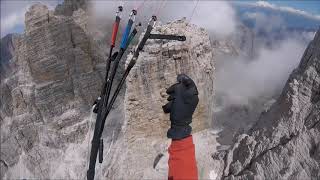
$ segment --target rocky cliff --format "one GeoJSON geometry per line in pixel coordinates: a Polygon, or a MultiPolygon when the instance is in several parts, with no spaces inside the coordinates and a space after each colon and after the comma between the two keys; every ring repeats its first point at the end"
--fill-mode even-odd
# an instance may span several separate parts
{"type": "Polygon", "coordinates": [[[25,16],[25,34],[12,36],[11,40],[14,51],[11,51],[11,59],[8,55],[8,63],[11,68],[11,73],[1,70],[1,99],[0,103],[1,135],[1,177],[6,177],[7,179],[28,178],[79,178],[82,172],[72,176],[72,172],[76,172],[79,166],[85,166],[83,158],[73,161],[67,158],[73,158],[78,155],[82,156],[83,151],[70,149],[72,145],[83,141],[88,131],[88,123],[87,118],[91,104],[99,92],[102,76],[98,64],[104,61],[101,54],[86,32],[86,13],[81,9],[74,12],[72,16],[56,15],[45,6],[41,4],[32,5],[25,16]]]}
{"type": "Polygon", "coordinates": [[[77,11],[79,9],[83,9],[81,10],[87,11],[90,3],[89,2],[88,0],[64,0],[62,4],[58,4],[55,9],[54,14],[57,15],[72,16],[74,11],[77,11]]]}
{"type": "Polygon", "coordinates": [[[187,39],[185,42],[173,41],[149,40],[144,50],[139,57],[138,62],[131,72],[128,78],[127,84],[125,104],[126,118],[133,129],[129,132],[136,136],[157,136],[164,135],[169,126],[168,115],[164,114],[161,107],[166,103],[167,95],[165,92],[168,87],[176,82],[176,78],[177,74],[184,73],[191,77],[199,87],[199,96],[200,102],[193,117],[193,121],[192,125],[195,132],[202,130],[210,126],[213,106],[212,102],[214,89],[213,86],[214,72],[213,55],[208,34],[204,30],[192,25],[188,24],[184,19],[173,23],[157,27],[153,33],[166,34],[172,34],[185,35],[187,39]],[[148,120],[145,119],[148,113],[148,120]],[[141,108],[136,108],[138,106],[141,108]]]}
{"type": "Polygon", "coordinates": [[[237,137],[236,142],[223,158],[224,152],[216,155],[215,158],[220,159],[220,163],[224,164],[221,172],[222,179],[315,179],[319,179],[320,175],[320,122],[320,29],[312,41],[307,48],[298,67],[291,74],[280,96],[277,100],[266,112],[262,113],[259,119],[247,134],[243,134],[237,137]]]}
{"type": "MultiPolygon", "coordinates": [[[[176,82],[176,75],[183,72],[193,78],[199,89],[199,104],[193,117],[193,133],[198,132],[195,138],[202,136],[203,140],[199,140],[199,148],[206,145],[200,143],[206,143],[211,147],[215,146],[214,138],[209,139],[210,133],[205,130],[210,128],[210,124],[212,120],[213,98],[214,87],[213,85],[214,73],[213,54],[208,34],[202,29],[188,23],[184,20],[180,20],[166,25],[156,27],[153,33],[185,35],[187,40],[184,42],[161,40],[148,40],[143,52],[140,55],[135,66],[131,72],[126,83],[125,103],[125,121],[123,129],[124,133],[119,145],[117,147],[118,152],[110,153],[117,156],[115,164],[110,166],[114,168],[105,173],[111,178],[138,179],[143,179],[166,178],[168,168],[166,165],[168,156],[166,154],[169,142],[166,136],[166,132],[169,128],[169,115],[164,114],[161,107],[166,103],[167,95],[165,92],[168,87],[176,82]],[[164,155],[159,165],[155,162],[156,156],[160,157],[164,155]]],[[[203,149],[202,151],[198,151],[199,167],[207,175],[209,166],[204,160],[210,158],[210,149],[203,149]]]]}
{"type": "MultiPolygon", "coordinates": [[[[1,58],[1,63],[6,65],[1,71],[0,95],[1,149],[0,163],[1,171],[1,178],[8,179],[34,178],[67,179],[81,179],[85,177],[88,161],[89,146],[92,134],[95,116],[90,113],[91,104],[98,95],[104,74],[105,62],[103,51],[91,37],[88,27],[88,15],[84,8],[86,1],[66,1],[62,6],[58,6],[54,11],[50,11],[45,5],[39,4],[32,5],[25,16],[25,34],[11,36],[1,41],[1,53],[5,52],[5,58],[1,58]]],[[[204,163],[200,163],[201,170],[207,177],[209,164],[204,160],[210,158],[210,152],[216,144],[210,131],[206,130],[210,126],[213,105],[210,100],[214,90],[213,81],[214,65],[212,60],[213,54],[208,35],[205,31],[182,20],[165,25],[156,27],[155,32],[173,34],[183,34],[187,36],[187,42],[180,42],[156,40],[150,40],[145,47],[145,51],[141,53],[138,63],[128,78],[126,91],[121,94],[107,122],[103,136],[105,140],[104,163],[96,166],[97,177],[104,178],[158,178],[167,176],[167,148],[169,141],[166,137],[166,131],[169,126],[168,115],[163,115],[161,107],[166,101],[165,89],[175,82],[176,74],[183,72],[194,78],[200,90],[200,102],[195,115],[194,128],[196,143],[197,147],[202,148],[196,156],[204,163]],[[154,159],[164,156],[158,160],[154,159]]]]}

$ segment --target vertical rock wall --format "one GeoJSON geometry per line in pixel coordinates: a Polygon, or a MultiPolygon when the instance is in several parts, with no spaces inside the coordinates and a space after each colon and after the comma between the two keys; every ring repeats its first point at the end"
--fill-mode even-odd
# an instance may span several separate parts
{"type": "Polygon", "coordinates": [[[114,158],[110,160],[112,169],[106,173],[108,178],[141,179],[167,178],[167,150],[170,140],[167,139],[166,134],[170,124],[169,115],[163,113],[162,107],[167,101],[166,89],[171,85],[175,83],[177,74],[184,73],[190,76],[195,82],[198,87],[199,93],[199,104],[194,114],[192,123],[193,133],[199,132],[195,137],[197,140],[196,148],[208,147],[198,151],[196,150],[200,170],[207,171],[209,162],[204,160],[210,158],[210,152],[213,151],[214,139],[210,138],[210,134],[206,129],[210,128],[210,124],[212,117],[214,85],[213,86],[214,73],[213,54],[208,34],[205,30],[190,24],[183,20],[155,27],[155,30],[151,33],[186,35],[186,42],[162,40],[148,40],[144,48],[139,57],[135,66],[131,71],[126,82],[125,107],[125,124],[123,128],[123,136],[116,149],[120,152],[114,151],[114,158]],[[164,155],[159,164],[155,163],[155,168],[153,167],[155,159],[160,154],[164,155]]]}
{"type": "Polygon", "coordinates": [[[176,82],[176,78],[177,74],[184,73],[191,77],[195,82],[198,87],[199,93],[199,104],[193,116],[193,133],[208,128],[212,117],[212,102],[214,89],[213,88],[214,69],[212,53],[209,37],[207,33],[201,29],[182,20],[173,23],[157,27],[153,33],[185,35],[187,39],[185,42],[161,40],[148,40],[143,52],[139,56],[136,66],[132,69],[127,82],[125,110],[127,123],[127,129],[129,136],[146,137],[159,137],[166,136],[166,132],[169,126],[169,116],[163,113],[161,106],[167,103],[167,98],[166,89],[176,82]]]}
{"type": "Polygon", "coordinates": [[[88,124],[87,117],[90,111],[90,107],[99,92],[102,74],[98,71],[97,64],[104,60],[86,32],[87,16],[86,12],[81,9],[76,10],[73,16],[54,15],[45,5],[36,4],[31,6],[25,17],[26,33],[12,38],[15,49],[9,64],[13,68],[10,74],[5,71],[0,71],[5,74],[1,78],[1,99],[0,103],[1,135],[1,176],[8,179],[31,178],[49,178],[78,179],[84,177],[87,162],[84,157],[89,149],[83,149],[80,145],[84,140],[88,131],[88,124]],[[73,144],[79,144],[77,149],[71,149],[73,144]],[[71,159],[77,156],[79,158],[71,159]]]}

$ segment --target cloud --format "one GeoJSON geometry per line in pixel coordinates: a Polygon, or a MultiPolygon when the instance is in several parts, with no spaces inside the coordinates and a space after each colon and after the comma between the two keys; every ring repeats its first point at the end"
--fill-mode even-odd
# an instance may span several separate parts
{"type": "MultiPolygon", "coordinates": [[[[15,10],[13,7],[15,5],[11,4],[10,5],[10,1],[1,1],[1,37],[2,37],[11,32],[13,32],[16,27],[25,25],[24,24],[24,15],[27,10],[27,6],[22,6],[24,7],[18,6],[17,5],[15,10]],[[7,8],[8,9],[3,9],[3,8],[7,8]]],[[[11,2],[14,3],[14,2],[15,1],[11,2]]]]}
{"type": "MultiPolygon", "coordinates": [[[[124,11],[122,16],[127,18],[130,10],[135,7],[140,7],[138,14],[138,19],[144,23],[154,14],[158,15],[158,19],[164,23],[186,17],[187,21],[189,21],[206,29],[214,32],[218,35],[224,36],[228,35],[233,32],[234,32],[236,25],[235,11],[229,3],[224,1],[146,1],[142,6],[142,1],[128,1],[124,3],[124,11]]],[[[104,17],[105,18],[109,18],[114,16],[116,8],[119,4],[119,3],[111,1],[93,1],[93,9],[92,13],[98,18],[104,17]]]]}
{"type": "Polygon", "coordinates": [[[258,51],[258,55],[255,59],[249,60],[242,57],[222,60],[225,62],[221,66],[217,68],[216,80],[217,94],[221,95],[224,105],[233,104],[248,104],[250,100],[258,99],[264,97],[272,97],[275,93],[280,92],[293,69],[298,65],[306,46],[306,44],[300,41],[293,39],[286,39],[288,40],[281,41],[279,45],[276,45],[271,48],[263,47],[258,51]]]}
{"type": "Polygon", "coordinates": [[[47,5],[50,9],[54,9],[55,5],[58,4],[58,1],[30,1],[17,0],[13,1],[1,1],[1,37],[2,37],[9,33],[15,33],[19,27],[24,27],[25,14],[29,7],[33,4],[37,2],[40,2],[47,5]]]}
{"type": "Polygon", "coordinates": [[[195,23],[196,24],[209,29],[216,33],[216,34],[224,36],[224,35],[228,35],[235,31],[236,24],[235,17],[235,12],[233,8],[231,7],[229,3],[221,1],[214,1],[210,2],[203,2],[199,3],[196,13],[193,18],[191,22],[195,23]]]}
{"type": "Polygon", "coordinates": [[[255,26],[254,27],[256,31],[272,32],[274,30],[276,30],[284,28],[285,23],[283,19],[280,15],[271,15],[267,16],[266,14],[258,12],[247,12],[243,15],[246,17],[252,20],[254,20],[255,24],[255,26]]]}
{"type": "Polygon", "coordinates": [[[9,32],[15,27],[19,25],[23,25],[23,20],[20,20],[24,18],[24,13],[13,13],[8,16],[4,18],[1,18],[1,37],[5,34],[7,34],[9,32]]]}
{"type": "Polygon", "coordinates": [[[291,7],[281,6],[277,6],[274,4],[270,3],[266,1],[258,1],[254,3],[250,3],[250,4],[255,6],[267,8],[275,10],[284,11],[282,12],[287,12],[300,15],[303,16],[318,20],[320,20],[320,15],[317,15],[311,14],[305,11],[297,9],[291,7]]]}

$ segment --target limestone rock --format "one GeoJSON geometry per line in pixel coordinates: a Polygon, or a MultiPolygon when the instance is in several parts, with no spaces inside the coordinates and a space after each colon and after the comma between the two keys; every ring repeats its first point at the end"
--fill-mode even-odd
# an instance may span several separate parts
{"type": "Polygon", "coordinates": [[[199,103],[193,117],[193,122],[192,124],[194,132],[205,129],[210,126],[213,106],[212,102],[212,98],[214,90],[213,82],[214,74],[214,69],[212,52],[209,38],[206,32],[198,28],[183,21],[178,21],[173,23],[157,27],[153,33],[174,34],[185,35],[187,39],[185,42],[172,41],[148,40],[143,52],[140,55],[135,66],[131,71],[128,77],[126,93],[126,105],[125,109],[126,113],[126,118],[128,122],[128,130],[133,136],[146,137],[153,136],[157,137],[165,135],[169,125],[169,116],[163,113],[161,106],[166,104],[168,95],[165,92],[168,87],[176,82],[177,74],[184,73],[190,76],[195,82],[198,87],[199,93],[199,103]]]}
{"type": "Polygon", "coordinates": [[[202,173],[202,178],[208,178],[208,175],[213,167],[212,161],[206,161],[203,159],[210,159],[211,152],[213,152],[215,144],[213,135],[210,135],[209,131],[212,115],[213,106],[212,101],[214,91],[214,87],[213,83],[214,75],[213,53],[208,34],[202,29],[190,24],[183,20],[182,20],[163,25],[157,26],[152,33],[171,34],[185,35],[187,40],[182,42],[163,40],[148,40],[143,52],[141,52],[136,64],[131,71],[126,82],[125,107],[125,121],[123,129],[123,136],[116,148],[119,152],[112,151],[113,161],[110,166],[111,169],[106,172],[108,178],[141,179],[167,178],[167,162],[160,160],[160,165],[153,169],[153,164],[156,157],[160,154],[165,154],[163,159],[168,158],[166,153],[169,143],[166,134],[169,127],[169,115],[164,114],[161,107],[167,102],[167,96],[165,92],[168,87],[176,82],[177,74],[184,73],[190,76],[195,82],[198,87],[200,100],[198,106],[194,115],[192,124],[195,135],[195,140],[197,150],[198,166],[202,173]]]}
{"type": "MultiPolygon", "coordinates": [[[[71,16],[56,15],[44,5],[39,3],[30,7],[25,16],[26,29],[24,34],[12,36],[7,41],[1,40],[1,51],[5,42],[6,64],[11,67],[12,71],[1,71],[0,95],[1,149],[0,163],[1,169],[1,178],[8,179],[31,178],[41,178],[79,179],[84,177],[87,162],[83,160],[89,148],[81,148],[81,144],[89,142],[85,141],[89,126],[87,118],[92,103],[100,91],[103,73],[100,63],[104,61],[103,56],[88,34],[86,27],[88,18],[86,12],[81,9],[76,10],[71,16]],[[68,158],[76,156],[77,154],[79,161],[72,161],[68,158]],[[78,150],[71,149],[73,144],[78,144],[78,150]],[[65,170],[68,164],[74,164],[68,167],[72,170],[65,170]],[[78,173],[81,166],[82,173],[78,173]]],[[[4,61],[1,56],[1,63],[4,61]]]]}
{"type": "Polygon", "coordinates": [[[57,15],[72,16],[74,11],[76,11],[80,9],[87,10],[88,4],[88,0],[65,0],[62,4],[58,4],[56,8],[55,9],[54,13],[57,15]]]}
{"type": "Polygon", "coordinates": [[[314,39],[307,48],[298,67],[291,74],[283,90],[281,95],[268,111],[263,113],[260,118],[247,135],[243,135],[238,138],[235,144],[228,153],[226,160],[224,178],[227,179],[318,179],[320,176],[320,162],[319,158],[320,134],[320,36],[320,29],[314,39]]]}

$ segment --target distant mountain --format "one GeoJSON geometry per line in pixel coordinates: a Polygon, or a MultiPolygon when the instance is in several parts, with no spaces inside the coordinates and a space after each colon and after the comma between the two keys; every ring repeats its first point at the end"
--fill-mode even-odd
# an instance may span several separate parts
{"type": "Polygon", "coordinates": [[[0,43],[1,51],[1,62],[3,62],[3,63],[8,61],[9,60],[13,57],[14,50],[15,48],[13,44],[13,40],[14,34],[9,34],[7,35],[1,39],[0,43]]]}
{"type": "Polygon", "coordinates": [[[9,64],[10,59],[12,59],[14,55],[15,47],[13,39],[18,35],[15,34],[9,34],[2,38],[1,37],[0,46],[1,51],[0,62],[0,74],[1,79],[3,78],[4,74],[8,74],[10,69],[8,64],[9,64]]]}
{"type": "Polygon", "coordinates": [[[237,17],[247,26],[253,28],[257,27],[257,23],[256,18],[263,18],[262,16],[267,17],[271,24],[263,24],[266,26],[274,25],[273,30],[278,30],[283,28],[288,29],[295,29],[309,31],[317,31],[320,25],[320,19],[313,17],[308,16],[293,12],[287,11],[282,11],[266,7],[257,6],[246,4],[238,3],[234,3],[233,5],[237,12],[237,17]],[[271,22],[276,21],[278,22],[271,22]]]}

